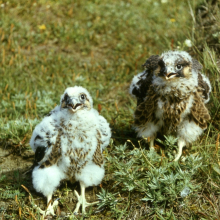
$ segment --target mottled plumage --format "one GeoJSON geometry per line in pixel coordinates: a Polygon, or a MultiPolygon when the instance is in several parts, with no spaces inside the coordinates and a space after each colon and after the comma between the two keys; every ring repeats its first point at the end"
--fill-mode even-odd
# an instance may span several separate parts
{"type": "Polygon", "coordinates": [[[153,142],[158,132],[164,135],[172,134],[178,137],[178,141],[179,151],[175,159],[178,160],[182,152],[182,147],[195,140],[202,134],[203,130],[207,128],[207,123],[210,118],[209,112],[205,105],[210,99],[211,86],[208,78],[201,73],[202,65],[196,60],[191,57],[187,52],[181,51],[169,51],[161,55],[151,56],[144,65],[146,68],[145,72],[140,73],[134,77],[130,86],[130,93],[137,98],[137,107],[134,116],[134,126],[138,136],[147,138],[150,137],[150,147],[153,148],[153,142]]]}
{"type": "MultiPolygon", "coordinates": [[[[81,87],[75,86],[66,89],[64,93],[61,97],[60,105],[53,110],[43,119],[41,123],[36,126],[30,141],[30,145],[35,152],[35,162],[36,166],[33,171],[32,175],[34,188],[39,192],[43,193],[47,197],[49,202],[55,189],[59,186],[61,180],[66,180],[79,181],[83,191],[86,187],[99,184],[104,176],[104,159],[102,153],[103,149],[109,144],[111,134],[108,122],[93,108],[93,102],[91,97],[87,90],[81,87]]],[[[84,191],[80,197],[75,191],[76,195],[80,201],[79,201],[75,212],[77,212],[81,203],[82,205],[83,212],[85,212],[85,207],[89,205],[83,197],[84,191]]],[[[49,211],[45,212],[42,211],[43,214],[53,214],[53,209],[49,206],[49,211]]]]}

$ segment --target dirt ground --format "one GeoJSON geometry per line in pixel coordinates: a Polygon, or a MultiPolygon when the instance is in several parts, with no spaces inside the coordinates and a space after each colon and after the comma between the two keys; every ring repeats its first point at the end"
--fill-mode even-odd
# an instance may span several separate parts
{"type": "MultiPolygon", "coordinates": [[[[25,186],[30,192],[33,198],[34,204],[38,205],[44,211],[46,207],[46,199],[41,193],[37,193],[33,187],[31,174],[34,157],[34,152],[30,150],[27,150],[21,153],[16,152],[12,152],[10,148],[1,147],[0,150],[0,178],[5,174],[5,178],[0,184],[0,220],[5,218],[3,217],[5,212],[8,215],[18,212],[18,206],[16,202],[14,197],[10,198],[4,198],[4,193],[8,190],[15,189],[19,189],[21,193],[21,199],[23,203],[31,208],[31,205],[28,194],[21,185],[25,186]]],[[[59,187],[56,191],[53,196],[53,200],[60,198],[58,209],[56,214],[62,218],[64,218],[70,214],[74,209],[77,201],[73,191],[76,190],[80,193],[80,187],[78,182],[72,183],[68,181],[62,181],[59,187]]],[[[100,186],[95,187],[90,187],[86,189],[86,198],[89,202],[93,202],[97,200],[96,194],[100,191],[100,186]]],[[[47,216],[47,219],[56,219],[51,216],[47,216]]],[[[95,207],[94,209],[94,213],[97,212],[95,207]]],[[[89,211],[89,208],[86,209],[89,211]]]]}

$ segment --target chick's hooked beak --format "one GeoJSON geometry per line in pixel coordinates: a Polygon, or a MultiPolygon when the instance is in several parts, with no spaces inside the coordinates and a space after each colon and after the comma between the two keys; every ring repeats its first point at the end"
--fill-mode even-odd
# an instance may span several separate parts
{"type": "Polygon", "coordinates": [[[164,72],[165,79],[168,80],[176,76],[178,74],[175,72],[174,71],[172,68],[166,68],[166,72],[164,72]]]}
{"type": "Polygon", "coordinates": [[[69,110],[72,110],[70,111],[75,112],[82,107],[83,104],[81,103],[78,97],[68,97],[67,102],[66,100],[66,104],[69,110]]]}
{"type": "Polygon", "coordinates": [[[161,71],[161,74],[166,78],[164,79],[168,80],[176,76],[177,74],[173,68],[174,67],[166,67],[164,61],[162,60],[160,60],[159,63],[158,63],[161,68],[160,73],[161,71]]]}

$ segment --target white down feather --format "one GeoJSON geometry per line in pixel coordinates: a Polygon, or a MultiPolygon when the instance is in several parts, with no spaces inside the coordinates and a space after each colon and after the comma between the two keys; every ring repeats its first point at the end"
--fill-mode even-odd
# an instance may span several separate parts
{"type": "MultiPolygon", "coordinates": [[[[93,155],[97,146],[97,130],[100,131],[102,144],[101,145],[101,151],[109,144],[111,133],[108,123],[104,117],[100,116],[96,110],[92,108],[89,110],[77,110],[74,114],[70,113],[68,109],[62,109],[58,105],[51,113],[51,115],[44,118],[41,123],[36,126],[30,141],[31,148],[36,152],[36,145],[45,146],[46,150],[46,153],[44,157],[39,163],[39,165],[48,159],[53,148],[46,146],[49,140],[51,144],[55,144],[58,133],[58,128],[63,128],[59,126],[62,121],[69,130],[63,130],[64,133],[61,137],[61,141],[62,159],[55,164],[49,167],[39,169],[39,166],[35,167],[32,174],[34,187],[37,191],[43,193],[46,197],[54,191],[58,187],[61,180],[70,178],[65,173],[70,166],[71,166],[69,157],[65,155],[70,148],[77,149],[75,148],[80,148],[82,152],[88,152],[88,153],[85,159],[88,163],[83,168],[80,173],[73,173],[73,177],[77,180],[84,181],[85,187],[99,184],[104,176],[104,166],[98,167],[93,161],[93,155]],[[44,139],[40,141],[35,139],[38,135],[44,139]],[[69,139],[73,142],[70,144],[69,139]],[[82,137],[83,141],[80,140],[82,137]]],[[[78,161],[77,167],[81,167],[84,161],[78,161]]],[[[90,104],[92,105],[92,97],[89,95],[90,104]]],[[[81,92],[82,88],[84,92],[85,88],[78,87],[81,92]]],[[[77,156],[73,155],[77,161],[77,156]]]]}

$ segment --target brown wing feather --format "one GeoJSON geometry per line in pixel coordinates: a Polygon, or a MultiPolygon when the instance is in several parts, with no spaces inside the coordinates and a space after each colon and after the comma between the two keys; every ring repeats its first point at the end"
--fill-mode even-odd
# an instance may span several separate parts
{"type": "Polygon", "coordinates": [[[208,100],[209,98],[210,88],[208,84],[204,81],[201,74],[199,72],[198,74],[198,91],[204,100],[208,100]]]}
{"type": "Polygon", "coordinates": [[[93,156],[93,162],[97,165],[101,167],[103,165],[104,161],[104,160],[101,149],[101,142],[102,144],[101,139],[101,135],[99,131],[97,129],[97,137],[96,135],[97,139],[97,147],[95,152],[93,156]]]}
{"type": "MultiPolygon", "coordinates": [[[[140,87],[138,88],[134,87],[133,91],[132,89],[132,94],[136,96],[137,100],[137,105],[138,105],[142,102],[143,102],[145,97],[148,92],[149,88],[152,83],[152,76],[153,76],[152,74],[148,74],[145,79],[141,77],[137,84],[140,87]]],[[[146,74],[141,75],[143,76],[146,74]]]]}
{"type": "Polygon", "coordinates": [[[62,133],[63,135],[62,129],[59,129],[58,134],[56,138],[56,142],[53,146],[52,144],[52,149],[51,154],[50,154],[48,159],[44,162],[41,164],[39,168],[43,168],[47,167],[52,166],[52,165],[57,163],[61,156],[61,142],[60,144],[61,140],[60,141],[61,137],[62,133]]]}
{"type": "Polygon", "coordinates": [[[148,95],[146,96],[146,100],[138,105],[134,114],[135,122],[133,123],[137,126],[142,126],[146,124],[146,123],[151,121],[155,121],[157,120],[155,116],[155,112],[157,108],[157,104],[158,98],[157,94],[154,92],[153,87],[154,86],[151,86],[148,92],[148,95]]]}
{"type": "Polygon", "coordinates": [[[211,119],[207,108],[206,107],[203,101],[201,96],[197,93],[195,93],[194,96],[194,102],[191,111],[191,116],[194,122],[198,125],[203,129],[206,129],[207,127],[207,121],[211,119]]]}
{"type": "Polygon", "coordinates": [[[153,71],[158,67],[159,55],[153,55],[149,57],[143,65],[146,69],[144,73],[140,76],[140,80],[137,83],[137,84],[139,88],[134,87],[133,91],[132,89],[132,94],[136,96],[137,98],[137,105],[139,105],[144,99],[152,83],[153,71]]]}
{"type": "Polygon", "coordinates": [[[143,65],[146,69],[147,70],[150,72],[153,72],[158,66],[158,62],[160,58],[160,56],[158,55],[153,55],[149,57],[143,65]]]}

